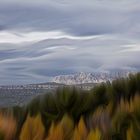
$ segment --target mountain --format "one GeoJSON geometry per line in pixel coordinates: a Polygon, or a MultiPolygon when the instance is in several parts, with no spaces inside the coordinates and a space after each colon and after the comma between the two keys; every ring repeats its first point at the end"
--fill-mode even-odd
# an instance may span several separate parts
{"type": "Polygon", "coordinates": [[[118,71],[120,72],[102,72],[96,73],[98,72],[92,73],[87,73],[83,72],[67,75],[61,75],[54,77],[52,81],[56,83],[59,83],[69,85],[81,84],[88,83],[100,83],[108,81],[111,81],[121,77],[126,77],[128,76],[130,72],[128,71],[120,71],[122,72],[118,71]]]}

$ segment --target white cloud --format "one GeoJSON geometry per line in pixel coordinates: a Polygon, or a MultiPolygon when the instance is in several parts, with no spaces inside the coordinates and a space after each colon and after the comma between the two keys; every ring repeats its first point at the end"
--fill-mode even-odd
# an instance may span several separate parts
{"type": "Polygon", "coordinates": [[[86,36],[80,37],[76,36],[68,35],[62,32],[58,31],[41,32],[30,32],[22,33],[18,32],[12,33],[14,32],[1,31],[0,34],[0,43],[8,43],[15,44],[27,42],[36,42],[47,39],[59,39],[64,38],[76,40],[87,40],[97,38],[103,36],[103,35],[86,36]]]}
{"type": "Polygon", "coordinates": [[[124,50],[121,50],[121,52],[139,52],[140,50],[140,44],[130,44],[122,46],[124,47],[124,50]]]}

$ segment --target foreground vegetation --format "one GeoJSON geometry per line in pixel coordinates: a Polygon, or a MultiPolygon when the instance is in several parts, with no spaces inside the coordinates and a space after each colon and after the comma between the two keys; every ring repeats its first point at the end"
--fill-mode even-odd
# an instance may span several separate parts
{"type": "Polygon", "coordinates": [[[4,108],[0,110],[0,140],[139,140],[140,138],[140,73],[135,75],[131,75],[127,78],[123,78],[116,80],[111,83],[109,82],[100,84],[93,89],[89,91],[82,91],[75,88],[69,88],[57,89],[56,93],[52,93],[37,97],[29,104],[27,106],[21,107],[4,108]]]}

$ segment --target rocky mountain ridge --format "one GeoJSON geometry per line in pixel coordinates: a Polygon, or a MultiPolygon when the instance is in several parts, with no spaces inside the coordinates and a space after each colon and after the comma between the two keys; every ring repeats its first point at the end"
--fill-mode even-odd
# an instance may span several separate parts
{"type": "Polygon", "coordinates": [[[82,72],[68,75],[61,75],[54,77],[52,81],[56,83],[59,83],[69,85],[81,84],[88,83],[100,83],[108,81],[111,81],[121,77],[126,77],[128,76],[130,72],[126,71],[122,71],[124,72],[109,72],[89,73],[82,72]]]}

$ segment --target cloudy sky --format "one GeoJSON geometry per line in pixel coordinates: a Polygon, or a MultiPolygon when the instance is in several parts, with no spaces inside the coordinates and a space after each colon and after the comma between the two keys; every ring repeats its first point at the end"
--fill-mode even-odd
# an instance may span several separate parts
{"type": "Polygon", "coordinates": [[[54,76],[62,74],[68,74],[78,72],[109,71],[113,69],[140,70],[140,0],[35,0],[4,0],[6,1],[0,0],[0,84],[21,84],[43,82],[49,81],[54,76]]]}

